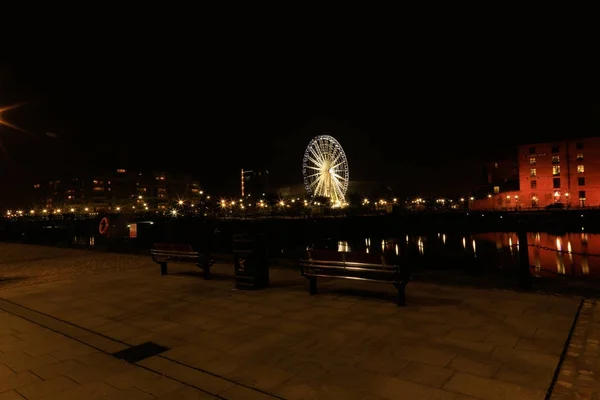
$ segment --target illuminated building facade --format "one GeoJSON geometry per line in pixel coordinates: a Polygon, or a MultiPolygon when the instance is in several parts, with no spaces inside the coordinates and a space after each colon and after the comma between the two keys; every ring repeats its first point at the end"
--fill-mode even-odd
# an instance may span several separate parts
{"type": "Polygon", "coordinates": [[[557,203],[561,203],[568,207],[579,207],[600,206],[600,137],[573,140],[523,145],[518,148],[520,195],[521,200],[524,207],[544,207],[557,203]]]}
{"type": "Polygon", "coordinates": [[[34,207],[53,209],[63,209],[67,212],[72,210],[96,212],[101,211],[113,211],[160,210],[169,208],[175,201],[184,200],[188,205],[199,204],[203,199],[203,192],[198,181],[193,180],[190,176],[177,176],[161,172],[140,172],[123,169],[118,169],[106,173],[90,177],[80,177],[50,181],[46,184],[39,183],[34,185],[34,207]]]}

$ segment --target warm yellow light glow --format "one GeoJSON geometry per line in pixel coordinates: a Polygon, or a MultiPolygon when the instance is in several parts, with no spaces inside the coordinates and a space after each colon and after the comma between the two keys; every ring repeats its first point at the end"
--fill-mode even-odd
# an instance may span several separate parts
{"type": "Polygon", "coordinates": [[[86,211],[86,212],[90,210],[86,207],[85,209],[84,207],[84,211],[86,211]]]}
{"type": "Polygon", "coordinates": [[[18,108],[24,104],[16,104],[14,105],[8,106],[0,108],[0,124],[12,129],[23,132],[27,132],[25,130],[19,127],[12,124],[5,119],[4,119],[2,114],[6,112],[7,111],[18,108]]]}
{"type": "Polygon", "coordinates": [[[178,203],[179,205],[183,205],[184,202],[181,200],[179,200],[178,203]]]}
{"type": "Polygon", "coordinates": [[[116,211],[120,211],[122,209],[120,207],[116,207],[116,211]]]}
{"type": "Polygon", "coordinates": [[[47,213],[47,209],[45,209],[44,208],[43,213],[47,213]]]}
{"type": "Polygon", "coordinates": [[[73,208],[71,208],[70,211],[73,212],[76,210],[73,208]]]}

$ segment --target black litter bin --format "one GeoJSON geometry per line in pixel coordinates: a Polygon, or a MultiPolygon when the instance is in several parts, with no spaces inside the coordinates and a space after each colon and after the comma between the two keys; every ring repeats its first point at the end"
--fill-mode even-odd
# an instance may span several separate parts
{"type": "Polygon", "coordinates": [[[235,285],[236,289],[245,290],[249,290],[265,288],[269,285],[269,270],[267,260],[267,254],[266,243],[263,237],[259,236],[250,236],[246,234],[240,234],[233,237],[233,246],[235,277],[235,285]]]}

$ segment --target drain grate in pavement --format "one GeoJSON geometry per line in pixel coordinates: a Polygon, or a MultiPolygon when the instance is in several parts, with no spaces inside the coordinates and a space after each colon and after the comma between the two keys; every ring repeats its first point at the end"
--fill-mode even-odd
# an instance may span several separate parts
{"type": "Polygon", "coordinates": [[[139,345],[133,346],[129,348],[122,350],[112,354],[115,357],[126,361],[130,363],[135,363],[164,352],[165,351],[169,350],[169,348],[159,345],[153,342],[146,342],[139,345]]]}

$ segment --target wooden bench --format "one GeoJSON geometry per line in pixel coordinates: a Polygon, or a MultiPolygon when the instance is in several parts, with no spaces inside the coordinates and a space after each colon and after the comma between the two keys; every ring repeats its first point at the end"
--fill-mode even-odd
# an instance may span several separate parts
{"type": "Polygon", "coordinates": [[[210,275],[210,267],[214,264],[214,260],[209,260],[204,254],[194,251],[191,245],[186,244],[154,243],[154,249],[151,249],[152,260],[160,265],[161,271],[161,275],[167,275],[167,263],[171,262],[184,263],[192,263],[203,269],[204,279],[208,279],[210,275]]]}
{"type": "Polygon", "coordinates": [[[317,293],[317,278],[333,278],[386,283],[390,283],[398,290],[397,305],[405,305],[405,288],[410,278],[409,270],[398,265],[390,265],[384,255],[352,252],[341,252],[326,250],[307,250],[307,259],[301,261],[301,272],[309,281],[309,291],[312,296],[317,293]]]}

